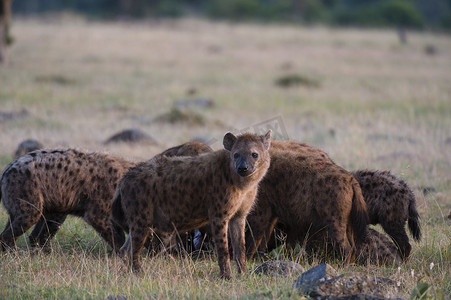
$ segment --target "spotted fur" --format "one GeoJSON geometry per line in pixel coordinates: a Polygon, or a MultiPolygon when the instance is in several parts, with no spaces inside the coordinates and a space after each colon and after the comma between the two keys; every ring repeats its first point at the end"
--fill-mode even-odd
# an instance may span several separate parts
{"type": "Polygon", "coordinates": [[[113,201],[113,218],[129,232],[128,238],[120,250],[123,255],[128,257],[134,271],[140,271],[139,254],[152,229],[166,246],[171,239],[171,235],[190,230],[209,224],[215,244],[221,276],[227,278],[231,277],[228,244],[228,235],[230,235],[234,258],[241,273],[245,270],[245,252],[244,235],[245,219],[254,202],[258,184],[268,169],[270,162],[268,150],[270,143],[270,131],[264,136],[245,134],[236,137],[230,133],[225,135],[223,143],[225,149],[200,155],[195,157],[170,157],[163,155],[158,155],[149,161],[139,164],[124,175],[117,188],[113,201]]]}
{"type": "Polygon", "coordinates": [[[393,240],[398,247],[401,255],[404,259],[408,257],[411,251],[411,247],[408,236],[405,229],[406,221],[411,233],[415,240],[419,241],[421,237],[421,231],[418,213],[416,207],[415,195],[405,181],[399,178],[387,171],[359,170],[352,173],[359,183],[361,187],[368,208],[371,224],[380,224],[384,230],[393,240]]]}
{"type": "Polygon", "coordinates": [[[88,153],[72,149],[48,149],[34,151],[19,157],[6,167],[0,179],[0,186],[2,202],[9,216],[9,220],[0,236],[0,244],[2,249],[14,247],[16,239],[35,224],[29,238],[32,245],[44,246],[56,233],[69,214],[81,217],[97,231],[114,249],[118,250],[126,238],[120,227],[111,225],[110,213],[112,196],[121,177],[134,163],[122,159],[99,153],[88,153]]]}

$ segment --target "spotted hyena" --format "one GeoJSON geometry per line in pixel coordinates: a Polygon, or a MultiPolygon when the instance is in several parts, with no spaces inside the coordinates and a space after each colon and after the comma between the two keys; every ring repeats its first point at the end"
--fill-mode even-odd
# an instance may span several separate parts
{"type": "Polygon", "coordinates": [[[384,234],[377,231],[373,229],[369,228],[367,233],[367,237],[365,242],[360,245],[357,251],[357,260],[362,263],[368,263],[378,265],[397,265],[401,264],[403,260],[397,248],[393,242],[384,234]]]}
{"type": "Polygon", "coordinates": [[[260,185],[257,203],[247,218],[249,229],[246,233],[246,242],[247,254],[252,256],[262,241],[266,245],[269,236],[277,222],[283,223],[287,231],[287,242],[291,244],[306,239],[314,239],[326,233],[329,242],[342,251],[345,261],[349,262],[357,244],[364,242],[369,220],[365,202],[359,184],[351,174],[331,161],[325,153],[320,150],[316,151],[305,144],[291,141],[287,142],[274,142],[270,151],[271,165],[260,185]],[[290,147],[284,147],[285,143],[290,147]]]}
{"type": "Polygon", "coordinates": [[[411,251],[411,246],[405,228],[406,221],[411,233],[415,240],[419,241],[421,237],[421,232],[418,213],[416,207],[416,202],[414,194],[405,181],[386,171],[359,170],[352,173],[359,183],[366,201],[369,213],[371,224],[380,224],[384,230],[393,240],[398,247],[401,255],[404,259],[408,257],[411,251]]]}
{"type": "Polygon", "coordinates": [[[1,177],[0,184],[1,198],[9,218],[4,230],[0,235],[0,243],[2,249],[14,247],[15,240],[35,224],[29,238],[32,245],[44,246],[56,233],[69,214],[81,217],[97,231],[114,249],[118,250],[125,240],[125,235],[120,227],[111,225],[111,200],[120,179],[134,164],[122,159],[99,153],[88,153],[72,149],[38,150],[19,157],[6,167],[1,177]]]}
{"type": "Polygon", "coordinates": [[[181,145],[173,147],[170,148],[161,153],[160,155],[165,155],[169,157],[180,156],[196,156],[200,154],[209,152],[213,152],[213,149],[209,146],[202,142],[198,141],[191,141],[181,145]]]}
{"type": "MultiPolygon", "coordinates": [[[[392,238],[397,246],[402,258],[407,258],[410,252],[411,247],[405,229],[405,223],[408,220],[410,230],[415,239],[419,241],[420,235],[420,229],[418,213],[416,209],[415,196],[407,184],[401,179],[392,174],[388,171],[378,171],[358,170],[351,173],[359,183],[366,205],[371,224],[381,224],[384,229],[392,238]]],[[[292,152],[332,162],[329,156],[323,151],[307,144],[294,141],[283,141],[279,142],[273,141],[272,146],[272,151],[278,149],[282,151],[292,152]]],[[[278,223],[277,227],[283,227],[292,225],[278,223]]],[[[264,250],[267,245],[263,242],[259,250],[264,250]]],[[[292,240],[294,237],[287,236],[287,240],[292,240]]],[[[271,239],[266,235],[266,240],[271,239]]],[[[257,207],[263,204],[257,203],[257,207]]],[[[267,235],[272,233],[271,229],[267,235]]]]}
{"type": "Polygon", "coordinates": [[[113,218],[130,232],[121,250],[124,255],[128,255],[134,271],[140,271],[139,255],[145,241],[152,229],[166,244],[170,239],[173,233],[193,230],[209,223],[215,244],[221,276],[228,279],[231,275],[229,258],[228,239],[229,233],[233,251],[233,255],[240,273],[245,270],[245,250],[244,237],[245,219],[254,202],[258,185],[270,165],[269,149],[270,143],[270,131],[264,137],[251,134],[244,134],[237,137],[230,133],[225,134],[223,144],[225,149],[193,157],[170,157],[160,155],[131,169],[120,181],[113,199],[113,218]]]}
{"type": "Polygon", "coordinates": [[[14,157],[15,159],[29,152],[30,152],[44,148],[42,144],[39,142],[35,140],[31,139],[27,139],[27,140],[22,141],[18,146],[14,154],[14,157]]]}
{"type": "MultiPolygon", "coordinates": [[[[406,221],[409,220],[409,227],[411,232],[415,239],[419,240],[421,235],[418,214],[416,207],[414,194],[405,182],[388,171],[378,171],[358,170],[351,173],[359,183],[366,203],[371,224],[376,224],[380,223],[384,229],[394,240],[399,247],[399,252],[404,259],[408,256],[411,248],[406,234],[404,228],[406,221]]],[[[307,144],[294,141],[277,141],[273,140],[271,144],[271,152],[277,149],[284,151],[293,151],[297,153],[301,153],[307,156],[326,160],[332,162],[329,156],[323,151],[307,144]]],[[[370,239],[361,246],[367,252],[371,249],[375,252],[374,246],[381,248],[381,252],[385,253],[384,249],[392,250],[395,245],[387,243],[385,235],[382,238],[380,233],[370,230],[368,238],[370,239]]],[[[213,151],[205,146],[198,142],[189,142],[182,145],[172,148],[178,151],[172,155],[195,155],[195,153],[201,153],[213,151]],[[196,151],[192,151],[193,147],[196,151]],[[191,149],[186,151],[183,149],[191,149]]],[[[271,224],[268,224],[266,235],[262,239],[260,246],[260,251],[265,251],[267,247],[270,249],[274,248],[274,236],[271,229],[271,224]],[[267,239],[269,244],[265,243],[267,239]]],[[[202,244],[205,243],[205,235],[208,230],[202,228],[193,239],[194,241],[194,248],[199,249],[202,244]]],[[[266,202],[260,203],[257,201],[255,207],[256,211],[265,211],[261,208],[266,202]]],[[[281,223],[280,219],[276,226],[283,231],[286,230],[286,225],[281,223]]],[[[399,256],[386,254],[385,257],[396,257],[392,260],[397,261],[399,256]]],[[[288,237],[289,241],[297,238],[295,237],[288,237]]],[[[264,180],[261,184],[265,184],[264,180]]],[[[287,232],[283,232],[285,236],[287,232]]]]}

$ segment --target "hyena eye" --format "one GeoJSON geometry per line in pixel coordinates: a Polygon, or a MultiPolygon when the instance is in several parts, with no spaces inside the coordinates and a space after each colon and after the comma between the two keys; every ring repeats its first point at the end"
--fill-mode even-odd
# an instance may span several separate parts
{"type": "Polygon", "coordinates": [[[258,153],[254,152],[252,153],[252,157],[256,159],[257,157],[258,159],[258,153]]]}
{"type": "Polygon", "coordinates": [[[235,153],[234,156],[235,159],[239,157],[239,154],[237,153],[235,153]]]}

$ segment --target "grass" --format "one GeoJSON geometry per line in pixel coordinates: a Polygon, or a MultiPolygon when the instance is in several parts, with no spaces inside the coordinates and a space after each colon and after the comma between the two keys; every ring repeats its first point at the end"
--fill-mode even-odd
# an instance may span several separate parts
{"type": "MultiPolygon", "coordinates": [[[[423,240],[418,243],[412,242],[413,248],[410,260],[399,267],[342,266],[336,261],[329,262],[341,272],[361,271],[398,280],[402,283],[400,296],[408,298],[421,277],[436,289],[441,288],[450,296],[451,240],[449,236],[451,203],[451,145],[448,141],[451,135],[451,37],[443,35],[409,32],[408,44],[400,44],[394,31],[314,28],[218,23],[189,19],[174,21],[130,23],[98,23],[67,16],[53,19],[15,19],[11,30],[17,39],[9,51],[9,63],[0,67],[0,112],[20,112],[25,107],[29,114],[21,118],[1,121],[0,168],[4,168],[12,159],[15,148],[23,139],[34,138],[49,147],[61,146],[108,152],[134,160],[144,160],[169,147],[195,137],[211,141],[214,148],[220,148],[223,134],[229,130],[247,128],[280,115],[288,136],[324,149],[338,164],[350,170],[366,168],[388,170],[405,179],[414,190],[423,227],[423,240]],[[214,100],[215,106],[205,109],[197,108],[192,111],[204,124],[158,122],[158,117],[171,111],[174,101],[187,98],[188,90],[196,89],[196,96],[214,100]],[[139,128],[156,139],[159,145],[102,144],[106,138],[126,128],[139,128]],[[321,82],[314,88],[299,84],[283,89],[273,83],[287,74],[298,74],[321,82]],[[436,55],[427,55],[423,49],[432,44],[437,50],[436,55]],[[434,191],[423,195],[424,187],[434,191]]],[[[112,295],[123,294],[130,298],[232,298],[248,299],[299,298],[290,288],[296,276],[281,278],[234,273],[232,281],[221,281],[215,258],[174,257],[166,255],[143,258],[144,275],[140,278],[130,274],[92,229],[77,218],[69,218],[52,243],[50,253],[29,251],[25,237],[18,240],[18,252],[0,253],[0,298],[70,298],[97,299],[112,295]]],[[[309,269],[320,260],[282,252],[273,257],[294,260],[309,269]]],[[[249,270],[269,257],[248,261],[249,270]]],[[[0,209],[0,226],[7,223],[6,211],[0,209]]]]}

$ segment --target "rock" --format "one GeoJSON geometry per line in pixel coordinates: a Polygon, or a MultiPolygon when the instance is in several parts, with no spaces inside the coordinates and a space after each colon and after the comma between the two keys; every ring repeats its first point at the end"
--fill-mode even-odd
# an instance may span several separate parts
{"type": "Polygon", "coordinates": [[[381,298],[395,298],[398,291],[398,289],[395,282],[390,279],[372,276],[364,273],[351,273],[342,275],[320,282],[314,283],[310,288],[309,295],[312,297],[327,297],[331,296],[340,297],[350,296],[360,294],[370,294],[373,296],[381,298]]]}
{"type": "Polygon", "coordinates": [[[290,261],[283,261],[278,260],[274,261],[268,261],[263,263],[259,265],[253,269],[252,273],[268,275],[281,277],[284,276],[296,275],[296,274],[304,272],[306,270],[300,264],[290,261]]]}
{"type": "Polygon", "coordinates": [[[22,141],[18,146],[15,152],[14,157],[17,158],[29,152],[41,149],[43,148],[43,145],[39,142],[33,139],[29,139],[22,141]]]}
{"type": "Polygon", "coordinates": [[[156,144],[156,141],[151,137],[149,135],[138,129],[127,129],[115,134],[109,138],[103,143],[106,144],[122,142],[131,143],[144,142],[152,144],[156,144]]]}
{"type": "Polygon", "coordinates": [[[127,297],[125,295],[119,294],[117,295],[110,295],[103,299],[104,300],[127,300],[127,297]]]}
{"type": "Polygon", "coordinates": [[[195,106],[196,107],[209,108],[213,107],[215,103],[212,99],[204,98],[195,98],[191,99],[186,99],[178,100],[174,101],[174,106],[177,107],[182,108],[187,107],[191,107],[195,106]]]}
{"type": "Polygon", "coordinates": [[[305,272],[297,279],[293,282],[293,288],[297,288],[302,294],[307,291],[309,286],[314,283],[321,280],[326,280],[338,276],[338,274],[334,268],[327,264],[323,264],[316,266],[305,272]]]}
{"type": "Polygon", "coordinates": [[[363,273],[352,273],[336,276],[330,275],[337,273],[329,266],[324,264],[315,267],[302,274],[294,283],[292,287],[296,287],[301,294],[308,295],[313,299],[378,299],[395,298],[398,291],[397,283],[389,279],[374,276],[363,273]]]}
{"type": "Polygon", "coordinates": [[[438,53],[437,49],[434,45],[428,44],[429,45],[425,45],[424,50],[425,54],[432,56],[437,54],[438,53]]]}
{"type": "Polygon", "coordinates": [[[156,117],[154,121],[161,123],[168,123],[172,124],[183,123],[190,125],[197,126],[202,126],[206,124],[206,122],[203,116],[197,113],[186,110],[182,110],[174,106],[169,112],[163,114],[156,117]]]}
{"type": "Polygon", "coordinates": [[[6,111],[0,111],[0,122],[5,121],[12,120],[25,117],[29,115],[29,114],[28,110],[24,109],[23,109],[19,111],[10,111],[12,112],[6,111]]]}
{"type": "Polygon", "coordinates": [[[369,294],[356,294],[352,295],[340,297],[332,296],[321,297],[311,298],[314,299],[341,300],[388,300],[386,299],[393,300],[402,300],[402,298],[383,298],[379,297],[369,294]]]}

